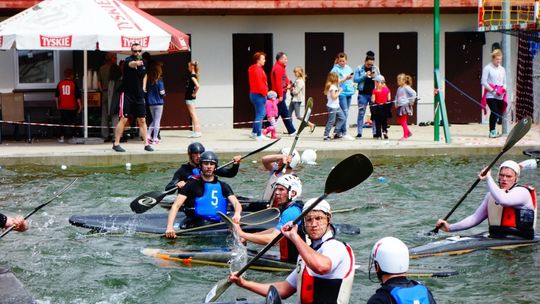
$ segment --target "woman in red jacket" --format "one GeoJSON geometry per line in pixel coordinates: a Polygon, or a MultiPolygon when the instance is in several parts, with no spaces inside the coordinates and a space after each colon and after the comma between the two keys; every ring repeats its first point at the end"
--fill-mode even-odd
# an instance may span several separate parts
{"type": "Polygon", "coordinates": [[[265,61],[266,54],[263,52],[258,52],[253,55],[253,60],[254,64],[251,65],[248,70],[250,93],[250,100],[254,107],[255,115],[251,137],[252,138],[258,140],[267,140],[267,138],[261,134],[262,122],[266,114],[265,108],[266,96],[268,92],[268,86],[266,74],[263,68],[265,61]]]}

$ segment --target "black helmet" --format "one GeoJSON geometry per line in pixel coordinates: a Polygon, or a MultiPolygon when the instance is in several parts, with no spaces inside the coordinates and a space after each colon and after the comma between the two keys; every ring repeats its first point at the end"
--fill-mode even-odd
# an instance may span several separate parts
{"type": "Polygon", "coordinates": [[[210,151],[207,151],[201,154],[200,163],[207,162],[213,162],[217,167],[218,163],[218,158],[216,154],[214,152],[210,151]]]}
{"type": "Polygon", "coordinates": [[[197,153],[201,154],[205,152],[205,148],[204,147],[201,143],[197,142],[196,142],[189,144],[187,151],[188,149],[188,154],[193,154],[197,153]]]}

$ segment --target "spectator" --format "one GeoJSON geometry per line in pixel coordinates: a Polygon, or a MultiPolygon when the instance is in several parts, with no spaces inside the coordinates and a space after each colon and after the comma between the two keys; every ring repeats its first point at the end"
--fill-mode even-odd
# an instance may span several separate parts
{"type": "Polygon", "coordinates": [[[253,56],[253,64],[249,67],[248,71],[250,91],[250,100],[254,108],[255,116],[252,129],[251,138],[258,140],[267,140],[267,138],[261,134],[262,122],[265,116],[265,105],[268,88],[267,77],[263,68],[265,62],[266,54],[263,52],[256,52],[253,56]]]}
{"type": "Polygon", "coordinates": [[[62,80],[58,83],[55,94],[56,106],[60,113],[62,126],[60,129],[60,136],[57,142],[63,143],[66,136],[72,136],[72,125],[76,124],[78,115],[82,112],[81,98],[81,94],[77,84],[73,79],[74,74],[71,68],[64,69],[64,80],[62,80]]]}
{"type": "Polygon", "coordinates": [[[111,117],[111,123],[113,127],[112,137],[112,141],[114,141],[115,128],[119,121],[120,105],[121,92],[118,90],[121,88],[122,80],[122,73],[123,59],[118,66],[115,62],[110,68],[109,78],[108,89],[107,93],[109,102],[109,114],[111,117]]]}
{"type": "Polygon", "coordinates": [[[115,131],[115,140],[112,149],[117,152],[126,152],[120,145],[120,140],[129,116],[136,117],[139,128],[140,134],[143,140],[144,150],[150,152],[155,150],[147,143],[147,127],[145,118],[146,114],[143,86],[144,79],[146,78],[146,64],[140,55],[142,49],[139,44],[135,43],[131,46],[132,55],[126,58],[124,62],[123,73],[123,79],[121,91],[123,92],[123,100],[120,105],[120,113],[121,117],[119,122],[115,131]]]}
{"type": "MultiPolygon", "coordinates": [[[[305,102],[305,80],[307,77],[302,67],[298,66],[294,68],[293,72],[296,78],[290,90],[291,94],[291,101],[289,105],[289,112],[292,118],[293,112],[298,120],[302,120],[303,117],[300,112],[300,107],[303,102],[305,102]]],[[[308,121],[308,125],[312,134],[316,125],[308,121]]]]}
{"type": "Polygon", "coordinates": [[[388,139],[387,128],[387,119],[390,112],[391,106],[391,92],[385,84],[385,80],[382,75],[378,75],[373,78],[375,84],[375,88],[372,95],[372,106],[370,106],[373,123],[375,124],[376,130],[375,138],[381,139],[384,135],[384,139],[388,139]]]}
{"type": "Polygon", "coordinates": [[[504,68],[502,65],[502,59],[503,55],[500,49],[495,49],[491,55],[492,59],[490,63],[483,68],[481,82],[483,88],[482,107],[485,114],[486,102],[490,109],[489,126],[489,137],[493,138],[497,137],[496,124],[498,120],[502,118],[502,116],[506,111],[507,102],[506,85],[506,73],[504,68]]]}
{"type": "Polygon", "coordinates": [[[354,80],[358,85],[358,107],[357,130],[357,139],[362,138],[362,133],[364,122],[364,118],[367,107],[371,99],[372,94],[375,87],[373,79],[376,76],[380,74],[379,68],[374,65],[375,55],[371,50],[366,53],[365,61],[363,65],[356,68],[354,74],[354,80]]]}
{"type": "Polygon", "coordinates": [[[341,108],[339,104],[339,95],[342,89],[338,88],[339,80],[337,73],[330,72],[327,77],[327,80],[325,86],[324,93],[327,97],[327,105],[328,118],[324,133],[324,140],[331,140],[330,133],[331,129],[334,125],[337,115],[337,123],[336,123],[334,139],[338,139],[342,137],[340,130],[342,126],[345,121],[345,117],[341,108]]]}
{"type": "Polygon", "coordinates": [[[398,88],[396,93],[396,97],[395,101],[397,109],[396,111],[397,119],[398,123],[402,126],[403,130],[403,136],[400,140],[405,140],[411,136],[412,134],[409,129],[407,120],[409,116],[413,116],[413,110],[412,106],[416,98],[416,92],[412,88],[412,77],[408,75],[402,73],[397,76],[397,80],[398,88]]]}
{"type": "Polygon", "coordinates": [[[110,118],[109,105],[110,101],[108,92],[111,68],[114,65],[116,65],[117,57],[116,53],[112,52],[108,52],[105,57],[105,62],[99,69],[97,74],[98,76],[98,87],[102,94],[101,97],[101,134],[104,139],[108,141],[112,139],[110,132],[110,118]]]}
{"type": "Polygon", "coordinates": [[[276,62],[273,67],[271,73],[271,78],[272,88],[278,95],[278,116],[281,116],[287,130],[286,134],[292,135],[296,135],[296,130],[293,125],[290,116],[289,112],[287,108],[286,99],[286,92],[290,89],[291,85],[286,73],[286,67],[288,60],[286,53],[282,52],[278,52],[276,56],[276,62]]]}
{"type": "Polygon", "coordinates": [[[21,216],[9,217],[1,213],[0,214],[0,229],[7,229],[11,227],[12,226],[14,226],[13,230],[21,232],[28,230],[28,222],[21,216]]]}
{"type": "Polygon", "coordinates": [[[153,119],[149,126],[147,140],[149,144],[159,144],[159,140],[158,136],[160,129],[160,122],[162,117],[165,92],[165,89],[162,77],[162,62],[155,62],[149,67],[145,91],[147,95],[147,102],[151,115],[153,119]]]}
{"type": "Polygon", "coordinates": [[[340,137],[347,140],[353,140],[354,138],[347,134],[347,122],[348,114],[351,102],[352,95],[354,94],[354,88],[352,79],[354,74],[352,69],[347,64],[347,55],[342,52],[336,56],[335,60],[334,65],[331,71],[332,72],[338,75],[340,89],[339,100],[339,105],[343,113],[344,118],[344,122],[339,129],[336,129],[336,135],[338,132],[340,137]]]}
{"type": "Polygon", "coordinates": [[[196,99],[196,95],[200,87],[199,84],[199,63],[196,61],[190,61],[188,64],[188,69],[189,73],[188,80],[186,86],[185,100],[191,120],[192,124],[192,134],[187,137],[192,138],[197,138],[202,136],[200,128],[200,123],[196,113],[195,103],[196,99]]]}
{"type": "Polygon", "coordinates": [[[279,138],[276,133],[276,116],[278,115],[278,111],[277,104],[278,104],[277,93],[274,91],[268,91],[267,98],[265,106],[266,114],[267,121],[269,122],[269,126],[262,131],[264,136],[270,135],[273,140],[279,138]]]}

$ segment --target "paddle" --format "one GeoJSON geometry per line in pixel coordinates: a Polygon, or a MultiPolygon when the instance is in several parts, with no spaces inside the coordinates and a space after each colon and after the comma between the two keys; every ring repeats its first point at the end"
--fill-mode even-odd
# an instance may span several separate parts
{"type": "Polygon", "coordinates": [[[530,157],[540,158],[540,150],[534,149],[525,149],[527,150],[523,150],[523,154],[530,157]]]}
{"type": "MultiPolygon", "coordinates": [[[[38,206],[24,217],[25,221],[27,219],[36,212],[47,205],[53,201],[69,189],[78,179],[79,178],[75,178],[63,188],[54,196],[44,203],[38,206]]],[[[1,234],[0,233],[0,238],[4,237],[7,234],[14,229],[15,226],[12,226],[7,229],[1,234]]]]}
{"type": "MultiPolygon", "coordinates": [[[[289,151],[288,155],[292,155],[299,139],[299,137],[301,133],[305,128],[308,124],[309,119],[312,111],[313,105],[313,98],[309,97],[306,103],[305,107],[305,111],[302,119],[297,131],[291,147],[289,151]]],[[[283,164],[278,170],[273,173],[281,172],[284,174],[286,170],[286,164],[283,164]]],[[[267,205],[272,206],[275,195],[273,191],[267,205]]]]}
{"type": "MultiPolygon", "coordinates": [[[[334,167],[327,178],[325,185],[325,189],[324,194],[318,197],[315,202],[300,214],[292,223],[296,224],[320,202],[330,194],[335,193],[340,193],[348,190],[356,186],[368,178],[373,171],[373,166],[369,159],[362,154],[356,154],[347,158],[334,167]]],[[[221,296],[231,284],[227,277],[216,284],[207,295],[205,299],[205,303],[213,302],[221,296]]],[[[283,237],[281,232],[241,269],[235,274],[240,276],[257,260],[283,237]]]]}
{"type": "MultiPolygon", "coordinates": [[[[130,203],[130,207],[133,212],[138,213],[143,213],[152,208],[156,205],[166,196],[178,190],[178,186],[163,192],[159,191],[154,191],[145,193],[139,196],[130,203]]],[[[240,159],[243,159],[257,153],[262,151],[273,145],[281,139],[276,139],[276,140],[241,157],[240,159]]],[[[234,162],[231,161],[218,167],[216,171],[229,165],[234,162]]]]}
{"type": "MultiPolygon", "coordinates": [[[[267,223],[276,219],[280,216],[280,211],[276,208],[270,208],[251,213],[243,217],[240,222],[241,225],[249,225],[247,226],[256,225],[261,225],[267,223]]],[[[190,232],[212,228],[220,226],[225,226],[228,222],[218,222],[212,224],[180,230],[176,231],[176,235],[180,235],[185,233],[190,232]]],[[[218,213],[221,217],[222,213],[218,211],[218,213]]],[[[224,218],[228,218],[225,214],[224,218]]]]}
{"type": "MultiPolygon", "coordinates": [[[[510,149],[522,138],[527,134],[531,127],[532,120],[529,118],[524,118],[515,125],[508,136],[502,150],[496,157],[485,169],[482,173],[484,176],[488,172],[503,154],[510,149]]],[[[480,178],[478,177],[471,187],[467,191],[450,211],[444,218],[445,221],[451,216],[456,209],[465,199],[468,195],[480,182],[480,178]]],[[[437,234],[440,228],[441,227],[437,226],[427,234],[429,235],[437,234]]]]}

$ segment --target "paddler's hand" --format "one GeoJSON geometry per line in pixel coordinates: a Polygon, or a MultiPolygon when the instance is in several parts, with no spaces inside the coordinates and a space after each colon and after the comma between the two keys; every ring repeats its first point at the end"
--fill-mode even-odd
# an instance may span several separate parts
{"type": "Polygon", "coordinates": [[[299,236],[297,230],[298,232],[298,225],[293,224],[293,222],[289,222],[287,223],[281,227],[281,233],[287,238],[291,240],[295,239],[294,238],[299,236]]]}
{"type": "Polygon", "coordinates": [[[237,156],[234,156],[232,160],[233,162],[233,164],[240,164],[241,158],[241,156],[239,155],[235,155],[237,156]]]}
{"type": "Polygon", "coordinates": [[[236,272],[232,273],[231,273],[228,278],[230,282],[235,284],[241,287],[242,287],[245,281],[245,280],[242,276],[238,276],[237,277],[236,272]]]}
{"type": "Polygon", "coordinates": [[[241,215],[240,213],[235,213],[233,217],[232,216],[233,223],[238,224],[240,223],[241,215]]]}
{"type": "Polygon", "coordinates": [[[27,230],[28,228],[28,222],[21,216],[18,216],[14,217],[9,217],[6,223],[6,227],[9,227],[13,226],[15,231],[22,232],[27,230]]]}
{"type": "Polygon", "coordinates": [[[484,176],[483,173],[487,167],[485,168],[483,168],[480,172],[478,176],[479,179],[482,180],[486,180],[488,176],[491,176],[491,170],[488,170],[484,176]]]}
{"type": "Polygon", "coordinates": [[[172,239],[176,238],[176,233],[174,229],[172,228],[167,227],[167,229],[165,235],[168,238],[172,239]]]}
{"type": "Polygon", "coordinates": [[[175,185],[179,188],[183,188],[185,186],[186,182],[185,181],[181,181],[179,182],[175,185]]]}
{"type": "Polygon", "coordinates": [[[446,231],[444,232],[449,232],[450,228],[450,226],[448,222],[442,219],[438,219],[436,226],[438,228],[441,230],[446,231]]]}

